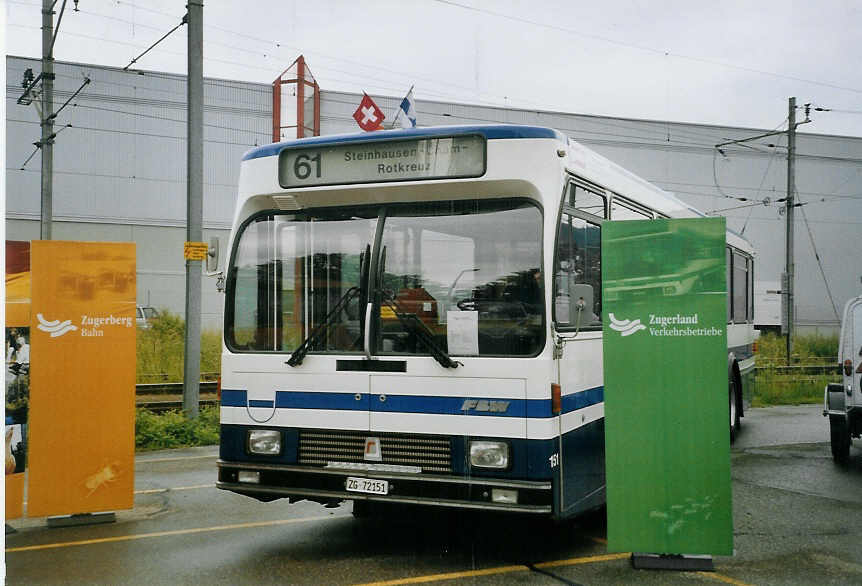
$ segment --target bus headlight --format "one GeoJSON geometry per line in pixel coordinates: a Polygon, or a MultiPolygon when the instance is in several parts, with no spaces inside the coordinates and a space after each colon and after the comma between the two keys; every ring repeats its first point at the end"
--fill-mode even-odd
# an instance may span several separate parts
{"type": "Polygon", "coordinates": [[[252,454],[269,455],[278,455],[281,453],[282,441],[280,431],[272,430],[253,429],[248,431],[247,440],[247,444],[248,452],[252,454]]]}
{"type": "Polygon", "coordinates": [[[471,466],[476,467],[498,469],[504,469],[508,467],[509,461],[509,447],[507,442],[487,441],[470,441],[470,460],[471,466]]]}

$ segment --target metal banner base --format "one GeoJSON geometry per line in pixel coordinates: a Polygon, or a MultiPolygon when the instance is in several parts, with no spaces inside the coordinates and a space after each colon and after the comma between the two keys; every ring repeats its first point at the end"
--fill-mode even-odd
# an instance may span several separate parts
{"type": "Polygon", "coordinates": [[[715,571],[712,556],[687,555],[673,554],[659,554],[633,553],[631,556],[632,565],[634,569],[648,569],[667,570],[690,571],[715,571]]]}
{"type": "Polygon", "coordinates": [[[104,512],[100,513],[88,513],[49,517],[47,519],[47,526],[51,528],[68,527],[86,525],[103,524],[116,522],[116,516],[114,512],[104,512]]]}

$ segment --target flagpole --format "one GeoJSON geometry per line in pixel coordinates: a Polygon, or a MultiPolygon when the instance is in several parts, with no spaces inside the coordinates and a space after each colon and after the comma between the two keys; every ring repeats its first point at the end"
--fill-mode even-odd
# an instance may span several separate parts
{"type": "MultiPolygon", "coordinates": [[[[400,101],[396,107],[397,112],[392,122],[390,129],[395,129],[395,124],[398,120],[398,118],[402,111],[400,107],[401,103],[400,101]]],[[[413,84],[405,95],[403,99],[410,95],[416,84],[413,84]]]]}

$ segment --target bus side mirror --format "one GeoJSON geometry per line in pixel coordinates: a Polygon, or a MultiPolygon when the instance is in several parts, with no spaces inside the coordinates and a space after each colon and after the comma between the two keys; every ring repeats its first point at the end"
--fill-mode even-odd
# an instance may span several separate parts
{"type": "Polygon", "coordinates": [[[570,286],[570,294],[573,301],[572,306],[573,311],[572,318],[574,322],[583,325],[589,324],[593,321],[594,295],[594,290],[592,285],[581,283],[572,283],[570,286]]]}
{"type": "Polygon", "coordinates": [[[573,283],[573,275],[566,273],[559,273],[555,276],[554,293],[554,310],[557,323],[561,325],[567,325],[574,324],[583,325],[592,321],[592,311],[594,296],[592,285],[573,283]]]}
{"type": "Polygon", "coordinates": [[[219,237],[211,237],[206,259],[206,269],[207,273],[212,274],[218,272],[219,258],[219,237]]]}

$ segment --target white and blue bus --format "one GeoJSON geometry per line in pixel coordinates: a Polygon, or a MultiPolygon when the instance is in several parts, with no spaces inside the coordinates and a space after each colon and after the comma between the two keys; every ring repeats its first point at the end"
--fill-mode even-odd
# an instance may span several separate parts
{"type": "MultiPolygon", "coordinates": [[[[266,501],[283,498],[332,504],[350,499],[356,515],[393,503],[537,513],[563,519],[605,504],[601,230],[603,221],[700,216],[687,205],[554,130],[533,126],[490,125],[439,127],[308,138],[255,148],[243,158],[226,275],[224,341],[221,369],[221,441],[217,487],[266,501]]],[[[753,370],[752,249],[743,239],[728,233],[729,328],[728,374],[731,433],[738,427],[749,373],[753,370]]]]}

